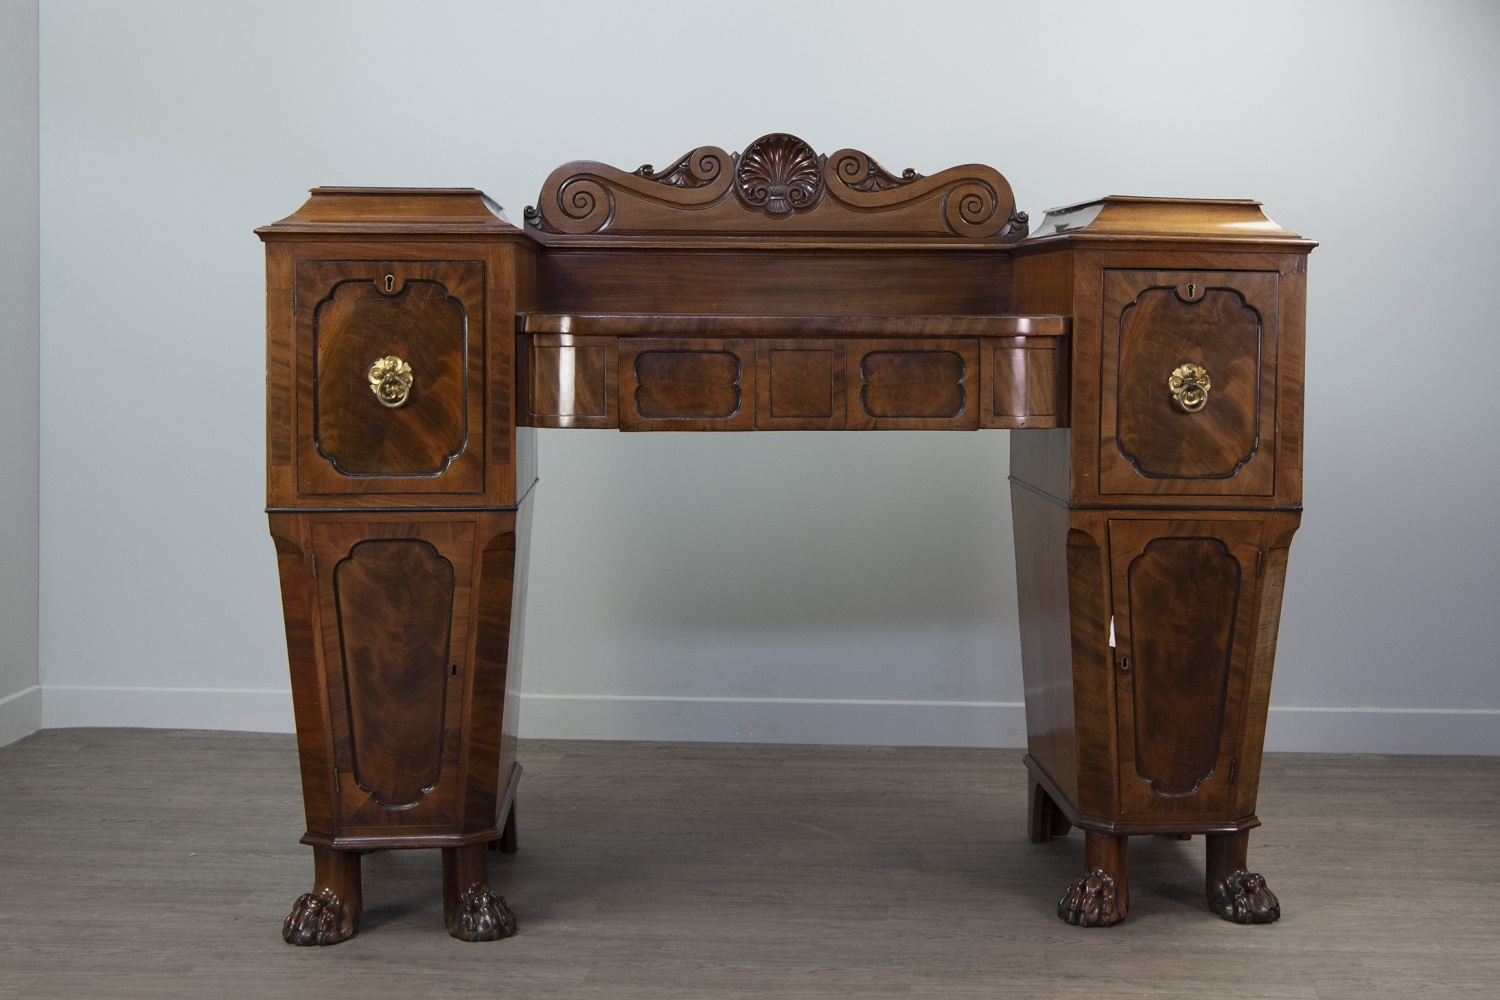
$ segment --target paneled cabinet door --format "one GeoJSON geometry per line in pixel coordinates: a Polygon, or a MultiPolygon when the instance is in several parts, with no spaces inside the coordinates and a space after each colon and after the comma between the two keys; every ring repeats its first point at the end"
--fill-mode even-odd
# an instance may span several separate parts
{"type": "Polygon", "coordinates": [[[475,528],[473,522],[401,522],[385,523],[317,523],[312,527],[323,658],[336,776],[339,819],[344,834],[378,836],[397,831],[445,833],[459,820],[458,772],[464,684],[471,633],[470,602],[475,528]]]}
{"type": "Polygon", "coordinates": [[[1275,493],[1277,375],[1279,339],[1279,273],[1272,271],[1160,271],[1115,269],[1105,270],[1101,356],[1100,493],[1107,495],[1178,495],[1268,497],[1275,493]]]}
{"type": "Polygon", "coordinates": [[[477,261],[332,261],[298,260],[295,274],[297,490],[300,494],[479,493],[484,489],[484,264],[477,261]]]}
{"type": "Polygon", "coordinates": [[[1113,600],[1121,813],[1126,817],[1229,817],[1248,674],[1262,527],[1258,519],[1112,520],[1108,523],[1113,600]]]}

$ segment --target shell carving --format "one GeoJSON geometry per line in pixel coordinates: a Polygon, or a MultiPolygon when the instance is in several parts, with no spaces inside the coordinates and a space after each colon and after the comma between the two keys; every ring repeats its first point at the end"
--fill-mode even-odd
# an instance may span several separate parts
{"type": "Polygon", "coordinates": [[[823,160],[805,141],[787,134],[775,133],[763,137],[750,144],[739,157],[735,175],[736,189],[743,200],[750,206],[762,208],[770,215],[781,216],[812,207],[819,202],[823,185],[823,160]]]}

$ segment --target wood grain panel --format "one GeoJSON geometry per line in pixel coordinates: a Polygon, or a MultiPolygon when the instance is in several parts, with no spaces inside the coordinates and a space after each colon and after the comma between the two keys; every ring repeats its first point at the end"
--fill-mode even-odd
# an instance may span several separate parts
{"type": "Polygon", "coordinates": [[[927,429],[970,430],[978,428],[979,405],[975,403],[979,381],[978,342],[973,340],[851,341],[846,345],[848,426],[859,429],[927,429]]]}
{"type": "Polygon", "coordinates": [[[322,651],[335,763],[335,797],[339,838],[455,832],[466,675],[472,643],[475,515],[425,514],[372,522],[353,514],[309,515],[322,651]]]}
{"type": "Polygon", "coordinates": [[[408,808],[437,783],[442,761],[445,697],[449,676],[449,642],[455,584],[453,566],[428,543],[414,538],[361,541],[334,567],[333,584],[348,703],[353,772],[360,787],[386,808],[408,808]]]}
{"type": "MultiPolygon", "coordinates": [[[[1068,532],[1069,513],[1066,506],[1016,482],[1011,487],[1017,589],[1028,752],[1031,759],[1059,790],[1069,809],[1077,815],[1078,793],[1073,650],[1069,623],[1068,532]]],[[[1101,575],[1095,576],[1101,587],[1096,603],[1103,602],[1101,575]]]]}
{"type": "Polygon", "coordinates": [[[1051,428],[1067,423],[1059,401],[1066,398],[1065,364],[1055,338],[1014,337],[984,339],[980,343],[982,385],[988,386],[988,405],[981,409],[981,426],[997,428],[1051,428]]]}
{"type": "Polygon", "coordinates": [[[616,337],[581,338],[568,335],[543,335],[530,338],[530,411],[527,421],[535,426],[605,428],[618,426],[618,350],[616,337]]]}
{"type": "Polygon", "coordinates": [[[755,425],[755,343],[748,340],[682,340],[638,338],[622,340],[620,347],[620,425],[622,430],[752,430],[755,425]]]}
{"type": "Polygon", "coordinates": [[[759,340],[757,344],[757,404],[756,425],[758,429],[842,429],[845,424],[844,342],[836,340],[759,340]]]}
{"type": "Polygon", "coordinates": [[[316,609],[309,586],[311,581],[305,525],[294,516],[272,514],[269,522],[277,551],[302,786],[308,833],[332,836],[334,829],[332,793],[335,767],[332,738],[327,711],[327,692],[321,667],[315,619],[316,609]]]}
{"type": "Polygon", "coordinates": [[[549,251],[542,257],[538,275],[538,309],[570,313],[839,315],[846,316],[953,315],[1000,315],[1010,313],[1010,258],[1004,251],[966,250],[948,252],[913,250],[899,253],[840,250],[837,254],[795,249],[780,253],[731,251],[707,252],[621,248],[615,250],[570,248],[565,252],[549,251]]]}
{"type": "Polygon", "coordinates": [[[1264,518],[1253,514],[1226,514],[1212,519],[1156,520],[1114,514],[1109,522],[1110,560],[1113,574],[1121,816],[1154,818],[1169,830],[1174,820],[1240,822],[1248,818],[1235,812],[1234,787],[1242,764],[1237,758],[1258,588],[1264,518]]]}
{"type": "Polygon", "coordinates": [[[380,492],[477,492],[483,490],[483,424],[484,266],[482,262],[303,261],[297,263],[295,301],[297,343],[298,491],[305,494],[380,492]],[[409,363],[415,378],[408,403],[398,408],[385,408],[369,388],[368,373],[373,362],[391,354],[409,363]]]}
{"type": "Polygon", "coordinates": [[[1120,798],[1118,783],[1118,700],[1110,642],[1112,579],[1109,569],[1106,514],[1099,511],[1071,511],[1066,541],[1069,635],[1076,734],[1077,774],[1077,809],[1080,820],[1097,824],[1117,816],[1120,798]]]}
{"type": "Polygon", "coordinates": [[[1277,340],[1277,274],[1265,272],[1158,272],[1113,270],[1105,272],[1103,371],[1115,375],[1103,377],[1100,488],[1105,493],[1189,492],[1265,496],[1274,491],[1277,340]],[[1190,413],[1177,406],[1168,389],[1168,378],[1177,367],[1190,362],[1207,370],[1211,385],[1204,408],[1190,413]]]}
{"type": "MultiPolygon", "coordinates": [[[[503,738],[502,726],[510,657],[517,532],[507,529],[486,540],[480,555],[473,668],[469,673],[468,709],[466,715],[468,771],[466,777],[462,826],[465,832],[484,830],[497,824],[498,800],[514,759],[514,746],[503,738]]],[[[504,519],[513,524],[514,514],[504,519]]]]}
{"type": "Polygon", "coordinates": [[[1136,770],[1158,793],[1171,795],[1188,794],[1214,772],[1224,721],[1235,615],[1241,584],[1239,566],[1220,541],[1211,538],[1164,538],[1151,540],[1126,569],[1126,598],[1130,611],[1130,671],[1132,678],[1136,770]]]}

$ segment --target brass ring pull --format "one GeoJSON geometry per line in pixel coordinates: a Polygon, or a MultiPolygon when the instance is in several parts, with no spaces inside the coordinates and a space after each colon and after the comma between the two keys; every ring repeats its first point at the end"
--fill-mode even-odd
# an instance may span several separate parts
{"type": "Polygon", "coordinates": [[[1211,385],[1208,373],[1201,366],[1189,363],[1180,366],[1174,370],[1169,378],[1168,385],[1174,400],[1185,412],[1197,412],[1205,406],[1211,385]]]}
{"type": "Polygon", "coordinates": [[[395,355],[379,358],[371,367],[368,374],[370,386],[380,403],[387,408],[399,408],[408,401],[414,378],[410,365],[395,355]]]}

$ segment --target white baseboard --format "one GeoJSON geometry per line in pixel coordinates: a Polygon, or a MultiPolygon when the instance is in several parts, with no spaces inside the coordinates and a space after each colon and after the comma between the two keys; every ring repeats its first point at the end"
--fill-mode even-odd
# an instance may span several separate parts
{"type": "Polygon", "coordinates": [[[0,699],[0,746],[4,746],[37,731],[42,726],[42,699],[40,686],[33,685],[0,699]]]}
{"type": "MultiPolygon", "coordinates": [[[[1020,702],[987,702],[629,696],[522,693],[521,736],[525,738],[996,747],[1025,747],[1025,710],[1020,702]]],[[[290,690],[127,688],[43,685],[0,700],[0,746],[39,727],[145,727],[277,732],[294,732],[290,690]]],[[[1500,709],[1451,710],[1271,707],[1265,749],[1272,751],[1416,754],[1500,755],[1500,709]]]]}
{"type": "Polygon", "coordinates": [[[1272,751],[1446,755],[1500,755],[1500,709],[1474,709],[1307,708],[1271,706],[1265,748],[1272,751]]]}
{"type": "Polygon", "coordinates": [[[290,690],[157,688],[42,685],[42,728],[108,727],[219,730],[290,733],[295,731],[290,690]]]}
{"type": "Polygon", "coordinates": [[[685,741],[862,745],[910,745],[992,747],[1024,747],[1026,740],[1024,707],[1021,703],[875,700],[561,695],[555,694],[521,694],[520,735],[526,738],[685,741]]]}
{"type": "MultiPolygon", "coordinates": [[[[866,745],[884,744],[1020,748],[1026,745],[1024,706],[1019,702],[873,701],[829,699],[668,698],[659,697],[522,694],[521,736],[534,738],[721,741],[866,745]]],[[[1265,749],[1290,752],[1500,755],[1500,710],[1451,710],[1271,707],[1265,749]]]]}

